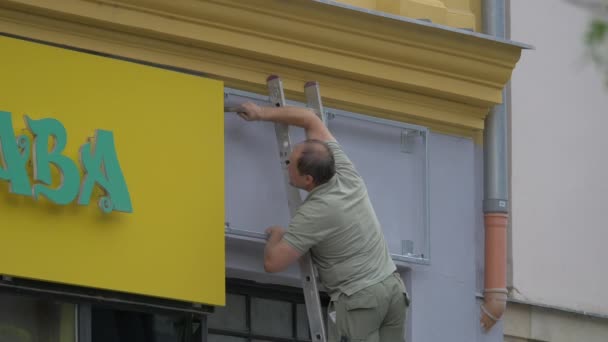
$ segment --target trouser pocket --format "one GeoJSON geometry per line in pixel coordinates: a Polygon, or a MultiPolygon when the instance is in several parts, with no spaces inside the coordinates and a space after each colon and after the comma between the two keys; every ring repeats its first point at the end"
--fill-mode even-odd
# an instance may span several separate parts
{"type": "Polygon", "coordinates": [[[366,340],[368,336],[378,330],[382,322],[381,318],[378,312],[378,299],[372,288],[362,290],[350,296],[342,295],[335,304],[336,310],[336,324],[338,340],[345,336],[349,341],[361,341],[366,340]]]}
{"type": "Polygon", "coordinates": [[[405,285],[399,274],[400,273],[393,273],[393,275],[397,280],[405,298],[405,303],[406,307],[409,307],[411,302],[411,300],[409,294],[405,285]]]}

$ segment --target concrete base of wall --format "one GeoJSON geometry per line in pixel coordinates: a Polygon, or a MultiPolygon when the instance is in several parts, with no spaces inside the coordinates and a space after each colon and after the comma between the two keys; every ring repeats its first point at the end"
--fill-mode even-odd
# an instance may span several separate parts
{"type": "Polygon", "coordinates": [[[595,317],[578,313],[568,312],[556,309],[547,308],[526,304],[515,303],[509,302],[504,318],[504,328],[505,342],[559,342],[574,341],[597,342],[605,342],[608,338],[608,319],[595,317]]]}

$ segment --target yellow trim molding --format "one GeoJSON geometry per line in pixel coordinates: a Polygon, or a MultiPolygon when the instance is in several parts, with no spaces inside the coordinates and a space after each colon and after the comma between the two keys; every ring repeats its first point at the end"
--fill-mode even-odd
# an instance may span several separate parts
{"type": "Polygon", "coordinates": [[[338,2],[353,6],[372,10],[376,10],[412,18],[430,20],[434,23],[462,29],[469,29],[475,31],[479,31],[477,18],[481,13],[475,9],[480,0],[336,0],[338,2]]]}
{"type": "Polygon", "coordinates": [[[0,4],[0,31],[125,57],[199,71],[224,81],[227,86],[265,94],[265,77],[270,74],[281,75],[289,98],[301,99],[304,81],[317,80],[321,84],[324,103],[328,106],[401,121],[424,125],[438,131],[465,136],[476,136],[483,128],[483,121],[490,107],[502,101],[501,92],[520,56],[522,47],[473,34],[368,13],[309,0],[272,1],[268,0],[173,0],[2,0],[0,4]]]}

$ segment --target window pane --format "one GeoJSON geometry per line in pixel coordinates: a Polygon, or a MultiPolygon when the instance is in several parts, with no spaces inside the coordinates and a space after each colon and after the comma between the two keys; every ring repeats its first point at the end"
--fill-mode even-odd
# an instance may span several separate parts
{"type": "MultiPolygon", "coordinates": [[[[310,340],[310,330],[308,318],[305,304],[297,304],[297,338],[300,339],[310,340]]],[[[327,306],[323,306],[321,309],[323,316],[323,321],[326,332],[327,332],[327,306]]]]}
{"type": "Polygon", "coordinates": [[[153,342],[180,342],[184,340],[184,335],[186,332],[186,321],[184,318],[180,318],[161,316],[154,316],[153,322],[154,338],[153,342]]]}
{"type": "Polygon", "coordinates": [[[297,304],[297,339],[310,339],[310,332],[309,323],[307,317],[307,313],[305,304],[297,304]]]}
{"type": "Polygon", "coordinates": [[[0,341],[9,341],[22,342],[37,341],[60,342],[75,342],[75,305],[59,303],[48,300],[39,299],[34,297],[18,296],[7,294],[0,294],[0,341]]]}
{"type": "Polygon", "coordinates": [[[247,342],[247,339],[238,337],[228,336],[210,334],[208,336],[208,342],[247,342]]]}
{"type": "Polygon", "coordinates": [[[255,334],[259,334],[269,336],[292,337],[293,333],[292,310],[292,304],[288,302],[256,298],[252,298],[251,309],[252,330],[255,334]]]}
{"type": "Polygon", "coordinates": [[[208,324],[209,328],[229,330],[247,331],[246,320],[246,297],[241,295],[227,294],[225,307],[217,307],[214,313],[208,316],[208,324]]]}
{"type": "Polygon", "coordinates": [[[134,342],[179,342],[184,341],[186,334],[194,334],[187,325],[187,315],[165,316],[133,311],[118,310],[104,307],[93,307],[92,314],[92,342],[121,342],[125,341],[134,342]]]}

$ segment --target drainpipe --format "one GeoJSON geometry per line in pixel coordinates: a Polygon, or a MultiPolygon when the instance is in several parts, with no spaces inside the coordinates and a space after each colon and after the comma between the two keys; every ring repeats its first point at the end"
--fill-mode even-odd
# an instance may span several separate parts
{"type": "MultiPolygon", "coordinates": [[[[508,180],[507,125],[507,92],[503,90],[502,95],[503,103],[492,108],[485,121],[484,138],[484,199],[483,203],[485,230],[485,261],[484,284],[484,301],[481,307],[481,325],[486,331],[490,330],[502,316],[506,308],[507,297],[506,280],[507,246],[507,228],[509,215],[508,206],[508,193],[509,187],[508,180]]],[[[483,0],[483,29],[484,33],[505,39],[505,0],[483,0]]]]}

